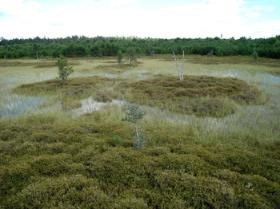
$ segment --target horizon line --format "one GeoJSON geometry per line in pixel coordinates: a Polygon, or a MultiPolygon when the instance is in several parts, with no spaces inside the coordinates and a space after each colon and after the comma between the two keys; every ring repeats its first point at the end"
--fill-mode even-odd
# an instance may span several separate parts
{"type": "Polygon", "coordinates": [[[253,37],[249,36],[231,37],[215,36],[195,37],[181,37],[183,36],[175,37],[171,37],[173,38],[168,37],[164,38],[165,37],[150,37],[130,36],[106,36],[98,35],[94,36],[78,35],[61,36],[55,37],[40,36],[26,37],[19,37],[7,38],[0,36],[0,42],[3,40],[9,40],[7,41],[19,39],[20,40],[24,40],[33,39],[31,40],[38,39],[64,39],[77,37],[78,38],[90,38],[88,39],[100,38],[127,39],[163,39],[167,40],[182,39],[215,39],[228,40],[232,39],[236,40],[244,38],[249,39],[255,40],[256,39],[264,39],[277,38],[280,34],[276,34],[278,35],[263,37],[253,37]]]}

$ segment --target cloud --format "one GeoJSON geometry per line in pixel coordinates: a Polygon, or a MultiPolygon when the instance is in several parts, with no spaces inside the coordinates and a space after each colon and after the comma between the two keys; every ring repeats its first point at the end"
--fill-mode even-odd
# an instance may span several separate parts
{"type": "Polygon", "coordinates": [[[273,6],[264,7],[257,4],[253,5],[244,0],[210,0],[188,1],[180,1],[176,0],[172,3],[164,3],[160,1],[136,0],[67,0],[56,1],[50,0],[45,1],[41,0],[1,0],[0,7],[0,13],[5,13],[5,18],[0,16],[0,26],[1,30],[0,35],[7,38],[24,37],[33,37],[37,36],[46,37],[62,37],[74,35],[78,35],[95,36],[99,35],[106,36],[127,36],[150,37],[161,37],[165,38],[180,37],[213,37],[222,34],[226,37],[238,37],[242,36],[261,37],[273,36],[280,33],[280,19],[274,18],[275,19],[268,18],[267,14],[274,11],[273,6]]]}

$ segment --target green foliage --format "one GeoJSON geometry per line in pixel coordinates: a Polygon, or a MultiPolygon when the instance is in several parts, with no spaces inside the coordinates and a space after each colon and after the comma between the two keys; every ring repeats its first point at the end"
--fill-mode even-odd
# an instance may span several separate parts
{"type": "Polygon", "coordinates": [[[93,38],[72,36],[62,39],[37,38],[31,39],[18,39],[8,40],[4,39],[0,40],[0,58],[8,58],[39,57],[59,57],[61,54],[66,57],[107,56],[117,56],[119,51],[129,52],[132,47],[138,54],[152,55],[157,54],[171,54],[173,50],[176,54],[180,54],[183,50],[187,54],[194,54],[203,55],[212,54],[218,56],[223,56],[244,55],[251,56],[255,47],[260,57],[280,58],[280,36],[273,37],[265,39],[261,38],[257,39],[248,39],[243,37],[239,39],[222,39],[216,38],[194,39],[177,38],[175,39],[153,39],[149,38],[145,39],[135,38],[116,38],[112,37],[108,38],[102,37],[97,37],[93,38]]]}
{"type": "Polygon", "coordinates": [[[7,209],[8,207],[16,209],[25,208],[40,208],[44,209],[51,208],[69,208],[102,209],[106,209],[111,206],[109,197],[101,191],[93,184],[97,184],[92,180],[86,178],[86,177],[79,175],[74,176],[64,176],[56,178],[45,178],[39,181],[32,183],[12,198],[7,205],[7,209]]]}
{"type": "Polygon", "coordinates": [[[125,109],[126,109],[126,112],[124,120],[132,123],[136,123],[138,120],[142,119],[145,114],[145,112],[138,106],[140,105],[132,104],[128,104],[125,109]]]}
{"type": "Polygon", "coordinates": [[[74,71],[72,67],[68,65],[68,63],[66,59],[61,57],[60,57],[57,62],[58,69],[58,73],[59,79],[63,82],[67,80],[70,74],[72,74],[74,71]]]}
{"type": "Polygon", "coordinates": [[[125,143],[122,142],[124,141],[120,136],[116,135],[113,136],[107,140],[107,143],[111,146],[115,147],[117,146],[121,146],[125,143]]]}
{"type": "Polygon", "coordinates": [[[43,176],[58,176],[62,174],[74,174],[82,171],[83,170],[82,165],[76,164],[71,161],[71,156],[70,156],[63,154],[53,155],[55,154],[51,155],[41,155],[40,157],[36,157],[31,163],[31,168],[38,173],[43,176]]]}
{"type": "Polygon", "coordinates": [[[138,120],[142,119],[145,114],[144,110],[137,105],[133,104],[128,104],[126,107],[125,118],[122,120],[127,121],[133,123],[134,123],[134,129],[133,144],[136,149],[142,149],[144,146],[144,136],[143,134],[136,124],[138,120]]]}

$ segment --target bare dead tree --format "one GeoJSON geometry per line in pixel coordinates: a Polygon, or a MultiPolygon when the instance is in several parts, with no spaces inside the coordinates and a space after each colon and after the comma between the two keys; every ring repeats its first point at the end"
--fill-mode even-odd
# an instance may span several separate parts
{"type": "Polygon", "coordinates": [[[185,55],[183,50],[182,58],[181,60],[177,60],[179,59],[177,58],[175,53],[173,50],[173,58],[176,64],[176,69],[178,77],[180,81],[184,80],[184,71],[185,55]]]}
{"type": "Polygon", "coordinates": [[[182,59],[180,71],[180,80],[184,80],[184,74],[185,60],[185,54],[183,49],[182,59]]]}

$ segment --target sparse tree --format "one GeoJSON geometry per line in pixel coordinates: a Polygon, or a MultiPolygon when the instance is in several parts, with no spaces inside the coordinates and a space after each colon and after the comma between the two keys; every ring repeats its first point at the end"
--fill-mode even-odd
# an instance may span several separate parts
{"type": "Polygon", "coordinates": [[[127,55],[129,62],[130,65],[137,62],[137,59],[136,52],[135,48],[128,48],[126,54],[127,52],[127,55]]]}
{"type": "Polygon", "coordinates": [[[123,55],[121,50],[119,50],[117,54],[117,60],[118,64],[121,64],[122,63],[123,55]]]}
{"type": "Polygon", "coordinates": [[[258,59],[258,54],[256,48],[253,49],[252,57],[253,57],[255,61],[258,59]]]}
{"type": "Polygon", "coordinates": [[[208,52],[207,56],[213,56],[214,54],[214,50],[212,49],[208,52]]]}
{"type": "Polygon", "coordinates": [[[40,46],[37,44],[33,44],[33,51],[34,55],[38,61],[39,58],[39,52],[40,46]]]}
{"type": "Polygon", "coordinates": [[[134,148],[139,149],[145,148],[144,147],[144,138],[143,134],[137,125],[137,121],[143,118],[145,114],[145,112],[137,105],[130,104],[127,106],[125,118],[123,120],[131,123],[134,124],[134,135],[133,140],[134,148]]]}
{"type": "Polygon", "coordinates": [[[58,70],[58,75],[60,80],[63,85],[64,83],[67,79],[68,79],[69,75],[73,73],[74,71],[72,67],[73,66],[69,66],[67,60],[65,58],[61,57],[60,57],[57,62],[58,70]]]}

